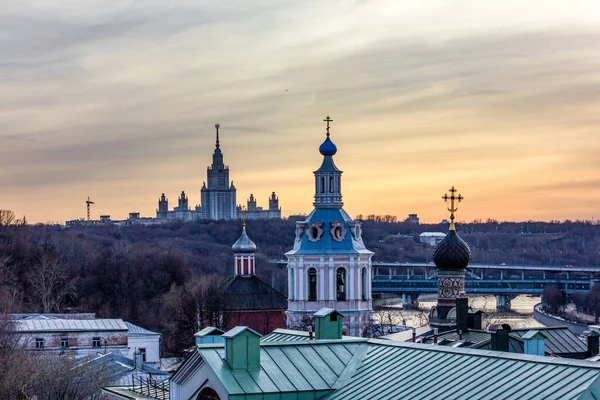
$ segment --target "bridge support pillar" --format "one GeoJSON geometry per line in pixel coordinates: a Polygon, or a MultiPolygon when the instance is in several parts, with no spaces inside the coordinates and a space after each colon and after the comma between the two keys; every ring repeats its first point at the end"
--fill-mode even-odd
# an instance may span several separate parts
{"type": "Polygon", "coordinates": [[[510,304],[511,300],[511,296],[500,295],[496,295],[496,310],[499,311],[509,311],[511,308],[510,304]]]}
{"type": "Polygon", "coordinates": [[[402,294],[402,303],[403,307],[407,307],[412,305],[413,301],[412,295],[410,294],[402,294]]]}

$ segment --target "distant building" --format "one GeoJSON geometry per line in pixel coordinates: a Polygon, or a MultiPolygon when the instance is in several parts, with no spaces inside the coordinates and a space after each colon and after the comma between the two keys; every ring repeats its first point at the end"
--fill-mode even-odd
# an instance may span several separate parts
{"type": "MultiPolygon", "coordinates": [[[[258,206],[253,194],[252,193],[247,201],[247,206],[245,211],[246,215],[245,218],[254,220],[259,219],[281,219],[281,209],[279,206],[279,200],[274,191],[272,193],[269,199],[269,208],[265,210],[261,207],[258,206]]],[[[242,213],[242,207],[238,205],[238,213],[242,213]]]]}
{"type": "Polygon", "coordinates": [[[11,327],[26,350],[65,352],[73,353],[79,356],[100,353],[113,353],[134,359],[135,352],[139,354],[143,362],[152,365],[158,365],[160,361],[160,334],[145,329],[120,319],[96,319],[94,313],[85,313],[81,314],[14,314],[10,316],[13,320],[11,327]]]}
{"type": "Polygon", "coordinates": [[[417,214],[408,214],[408,217],[403,221],[406,223],[419,225],[419,219],[417,214]]]}
{"type": "Polygon", "coordinates": [[[419,239],[421,243],[424,243],[433,246],[435,246],[443,240],[446,236],[447,235],[441,232],[424,232],[419,235],[419,239]]]}
{"type": "MultiPolygon", "coordinates": [[[[224,164],[223,154],[220,148],[219,133],[220,124],[216,124],[216,143],[212,163],[207,169],[207,179],[203,184],[200,191],[200,198],[201,204],[192,209],[189,207],[187,195],[182,191],[178,199],[178,206],[169,211],[168,200],[163,192],[159,199],[156,219],[189,221],[196,220],[229,220],[237,218],[242,207],[236,204],[236,188],[229,176],[229,167],[224,164]]],[[[268,211],[258,206],[252,193],[247,203],[247,219],[262,219],[281,218],[281,212],[278,199],[273,191],[269,203],[268,211]]]]}
{"type": "MultiPolygon", "coordinates": [[[[225,165],[223,154],[220,148],[219,131],[220,125],[216,123],[216,140],[211,165],[207,167],[207,179],[203,182],[200,192],[200,204],[193,207],[189,203],[189,198],[185,191],[182,191],[177,200],[177,206],[170,210],[168,197],[163,192],[158,200],[158,206],[156,210],[156,218],[141,217],[139,212],[130,213],[127,220],[111,220],[109,215],[102,215],[100,220],[86,220],[82,219],[66,221],[65,225],[68,227],[94,225],[108,223],[112,223],[116,225],[153,225],[165,223],[175,220],[182,221],[213,220],[230,220],[239,218],[239,213],[243,206],[236,203],[236,188],[229,176],[229,166],[225,165]]],[[[247,219],[281,219],[281,210],[278,197],[273,191],[269,199],[269,209],[258,206],[253,194],[251,194],[247,202],[247,219]]]]}

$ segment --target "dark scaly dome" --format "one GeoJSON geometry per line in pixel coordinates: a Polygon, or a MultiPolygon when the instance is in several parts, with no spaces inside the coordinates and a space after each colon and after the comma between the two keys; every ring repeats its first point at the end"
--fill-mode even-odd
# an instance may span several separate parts
{"type": "Polygon", "coordinates": [[[232,248],[235,253],[252,253],[256,252],[257,248],[256,244],[249,238],[246,232],[245,226],[244,225],[242,233],[239,239],[233,244],[232,248]]]}
{"type": "Polygon", "coordinates": [[[330,140],[329,135],[328,135],[325,141],[321,144],[319,148],[319,152],[324,156],[332,156],[336,154],[337,152],[337,148],[335,144],[330,140]]]}
{"type": "Polygon", "coordinates": [[[469,247],[466,242],[459,237],[452,223],[452,225],[448,233],[444,239],[436,246],[433,252],[433,257],[436,267],[442,269],[466,269],[471,258],[471,252],[469,247]]]}

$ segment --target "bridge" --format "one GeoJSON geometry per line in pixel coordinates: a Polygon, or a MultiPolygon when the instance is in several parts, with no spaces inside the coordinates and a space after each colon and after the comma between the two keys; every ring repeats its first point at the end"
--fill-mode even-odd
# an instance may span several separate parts
{"type": "MultiPolygon", "coordinates": [[[[545,287],[551,285],[568,294],[587,292],[596,283],[600,283],[600,267],[590,266],[555,266],[470,264],[467,270],[465,282],[465,292],[473,294],[484,294],[495,295],[498,309],[509,308],[511,299],[521,294],[534,295],[541,295],[545,287]]],[[[372,287],[373,293],[393,293],[402,297],[405,304],[409,304],[421,294],[437,293],[437,271],[434,263],[392,262],[373,262],[372,287]]],[[[284,268],[287,264],[283,259],[276,263],[284,268]]]]}
{"type": "MultiPolygon", "coordinates": [[[[522,294],[535,295],[541,295],[546,286],[551,285],[568,294],[587,292],[596,282],[600,282],[600,267],[509,265],[470,264],[467,270],[465,282],[465,292],[475,294],[490,294],[496,296],[497,308],[510,308],[510,299],[522,294]]],[[[373,262],[372,291],[376,293],[394,293],[402,296],[405,303],[411,303],[420,293],[437,293],[437,279],[436,268],[433,263],[399,263],[373,262]]]]}

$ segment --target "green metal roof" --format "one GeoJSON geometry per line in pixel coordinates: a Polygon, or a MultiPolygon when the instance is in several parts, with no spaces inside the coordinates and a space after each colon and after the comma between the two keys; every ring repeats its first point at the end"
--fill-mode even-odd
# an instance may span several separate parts
{"type": "Polygon", "coordinates": [[[327,396],[326,400],[357,399],[434,399],[438,398],[449,399],[597,399],[600,394],[600,366],[590,362],[469,349],[396,342],[373,339],[369,341],[369,351],[359,367],[345,386],[327,396]]]}
{"type": "MultiPolygon", "coordinates": [[[[582,340],[576,335],[570,331],[567,327],[537,327],[534,329],[545,335],[545,347],[548,352],[558,355],[579,354],[583,355],[587,353],[587,343],[582,340]]],[[[522,337],[530,331],[530,329],[516,329],[511,332],[511,335],[517,335],[522,337]]]]}
{"type": "Polygon", "coordinates": [[[197,348],[200,355],[217,376],[231,396],[242,395],[242,396],[305,392],[314,394],[315,398],[322,397],[334,388],[338,388],[358,366],[368,349],[367,339],[359,339],[355,341],[308,341],[300,343],[288,342],[261,343],[260,356],[260,369],[252,370],[231,370],[224,361],[224,350],[222,346],[201,345],[197,348]]]}

